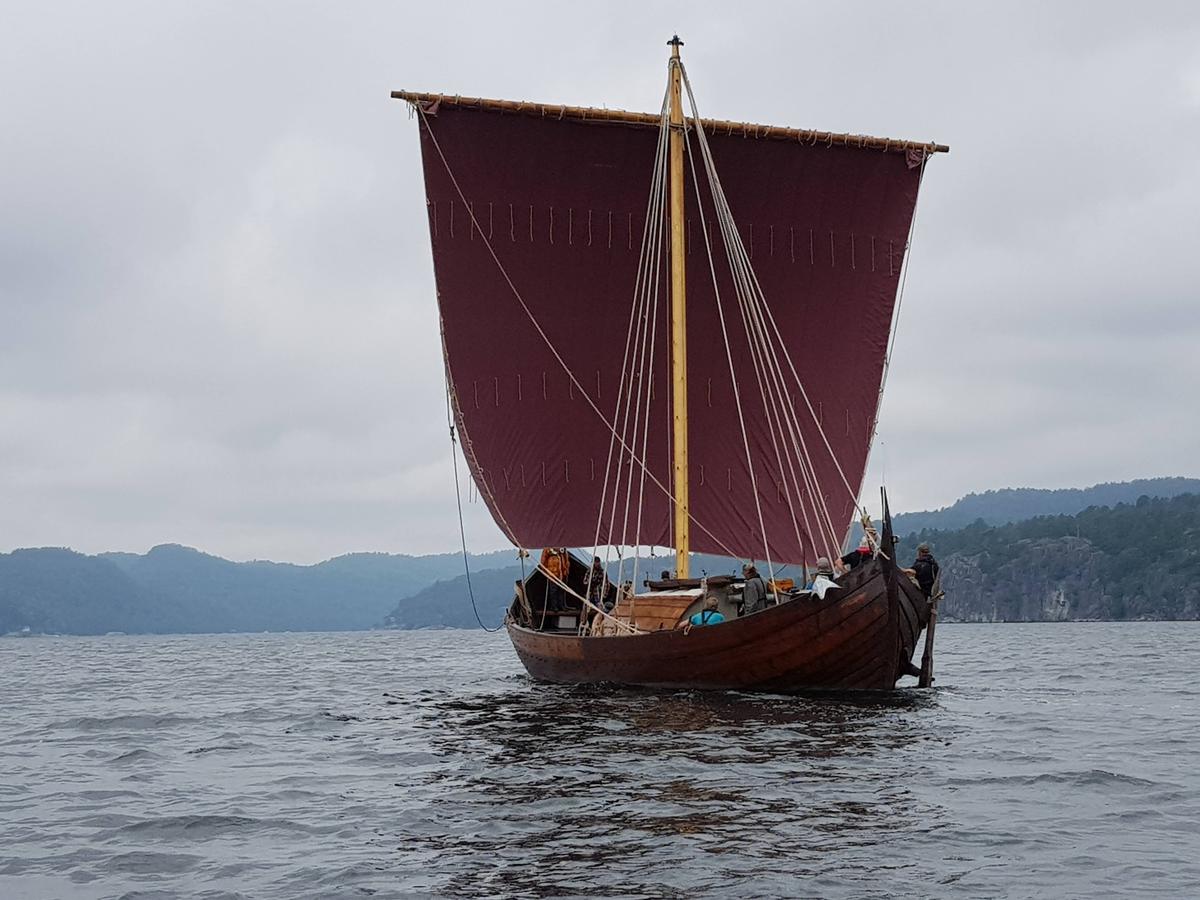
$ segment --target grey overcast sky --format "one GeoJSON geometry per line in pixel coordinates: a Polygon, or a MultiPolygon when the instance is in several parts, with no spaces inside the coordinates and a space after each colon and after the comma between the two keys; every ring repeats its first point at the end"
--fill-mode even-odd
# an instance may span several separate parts
{"type": "MultiPolygon", "coordinates": [[[[1060,487],[1198,471],[1200,343],[1200,3],[1005,2],[407,4],[120,1],[5,3],[0,19],[0,550],[43,545],[140,551],[171,540],[230,557],[310,562],[356,549],[430,553],[458,546],[417,132],[404,104],[387,98],[397,88],[640,109],[657,108],[668,37],[678,30],[701,108],[713,117],[943,141],[954,151],[933,161],[926,180],[891,377],[867,491],[873,497],[884,469],[895,510],[938,507],[969,491],[1006,486],[1060,487]]],[[[505,545],[480,503],[468,505],[468,541],[476,551],[505,545]]]]}

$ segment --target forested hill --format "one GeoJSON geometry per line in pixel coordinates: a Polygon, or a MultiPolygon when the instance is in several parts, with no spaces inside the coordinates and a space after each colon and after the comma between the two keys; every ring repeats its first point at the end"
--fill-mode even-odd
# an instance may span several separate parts
{"type": "MultiPolygon", "coordinates": [[[[943,569],[946,597],[941,608],[942,621],[1062,621],[1072,619],[1200,619],[1200,495],[1182,495],[1172,499],[1143,498],[1132,504],[1087,509],[1076,515],[1048,516],[994,527],[980,520],[963,529],[924,530],[902,540],[897,552],[906,565],[914,557],[917,542],[929,540],[943,569]]],[[[386,623],[396,628],[474,626],[466,580],[461,576],[437,583],[399,602],[386,623]]],[[[499,623],[512,597],[514,580],[522,574],[518,566],[474,574],[473,587],[481,618],[489,627],[499,623]]],[[[703,562],[710,573],[727,571],[721,561],[714,557],[703,562]]]]}
{"type": "Polygon", "coordinates": [[[966,621],[1060,621],[1078,619],[1200,619],[1200,495],[1189,494],[1167,499],[1143,497],[1131,504],[1090,508],[1075,515],[1046,516],[995,527],[980,521],[960,530],[924,530],[909,536],[900,544],[899,559],[911,560],[917,542],[929,541],[942,567],[946,597],[942,610],[944,619],[966,621]]]}
{"type": "Polygon", "coordinates": [[[1187,493],[1200,494],[1200,479],[1173,477],[1100,484],[1080,489],[1058,489],[1008,488],[968,494],[950,506],[937,510],[896,514],[893,519],[896,533],[902,535],[925,529],[962,529],[978,520],[994,525],[1021,521],[1041,516],[1073,515],[1091,507],[1136,503],[1139,497],[1168,498],[1187,493]]]}
{"type": "MultiPolygon", "coordinates": [[[[267,561],[235,563],[179,545],[161,545],[144,554],[114,553],[89,556],[59,548],[28,549],[0,555],[0,633],[200,632],[367,629],[386,623],[399,628],[476,626],[459,553],[415,557],[377,553],[350,554],[309,567],[267,561]]],[[[968,497],[944,511],[896,516],[900,526],[980,510],[973,523],[919,533],[931,539],[947,571],[946,617],[973,620],[1071,618],[1197,618],[1198,497],[1137,500],[1110,508],[1099,507],[1002,524],[1031,503],[1046,505],[1112,501],[1141,487],[1146,494],[1170,492],[1199,480],[1157,479],[1074,491],[993,491],[968,497]]],[[[470,558],[481,618],[490,625],[499,621],[521,571],[511,550],[470,558]]],[[[712,575],[736,570],[736,560],[696,557],[692,569],[712,575]]],[[[663,567],[663,560],[646,560],[641,570],[650,576],[663,567]]],[[[904,553],[909,554],[916,540],[906,538],[904,553]]]]}
{"type": "MultiPolygon", "coordinates": [[[[60,548],[26,549],[0,555],[0,634],[28,630],[34,633],[100,634],[112,631],[132,633],[339,630],[367,629],[380,624],[398,600],[461,568],[461,555],[452,553],[418,557],[377,553],[350,554],[310,566],[260,561],[237,563],[177,545],[161,545],[144,554],[114,553],[89,556],[60,548]]],[[[507,551],[471,557],[473,567],[481,571],[508,564],[514,556],[507,551]]]]}

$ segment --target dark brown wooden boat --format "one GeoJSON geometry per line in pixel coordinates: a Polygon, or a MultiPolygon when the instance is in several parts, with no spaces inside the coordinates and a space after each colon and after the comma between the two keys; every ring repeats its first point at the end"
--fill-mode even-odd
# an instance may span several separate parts
{"type": "MultiPolygon", "coordinates": [[[[859,500],[878,415],[919,187],[927,161],[942,145],[701,119],[674,38],[661,110],[656,115],[397,91],[419,121],[452,434],[493,517],[515,548],[557,548],[519,585],[506,624],[516,651],[532,677],[550,682],[744,690],[891,689],[910,665],[921,632],[936,619],[936,608],[897,564],[885,498],[880,540],[859,500]],[[765,568],[766,608],[738,615],[739,578],[691,578],[692,553],[755,561],[765,568]],[[855,519],[871,537],[856,565],[833,586],[807,590],[811,568],[841,558],[855,519]],[[674,548],[674,574],[637,593],[637,562],[626,582],[626,566],[657,546],[674,548]],[[691,618],[705,602],[715,602],[727,621],[691,628],[691,618]],[[565,574],[557,568],[568,547],[586,548],[587,563],[572,555],[565,574]],[[801,574],[796,589],[776,576],[784,564],[801,574]]],[[[929,683],[932,647],[928,636],[922,682],[929,683]]]]}
{"type": "MultiPolygon", "coordinates": [[[[507,621],[508,633],[522,662],[534,679],[562,683],[603,683],[670,688],[753,690],[785,693],[818,690],[890,690],[903,674],[908,674],[920,634],[929,621],[930,602],[913,581],[882,554],[844,575],[823,600],[810,593],[771,606],[759,613],[714,626],[685,630],[680,626],[699,608],[697,599],[687,595],[658,602],[644,613],[639,623],[653,628],[642,633],[595,637],[578,635],[573,622],[587,612],[577,605],[560,614],[533,607],[531,621],[515,599],[507,621]],[[560,630],[555,619],[570,619],[568,628],[560,630]]],[[[546,578],[537,571],[526,582],[526,597],[540,597],[546,578]]],[[[571,572],[574,579],[585,577],[582,563],[571,572]]]]}

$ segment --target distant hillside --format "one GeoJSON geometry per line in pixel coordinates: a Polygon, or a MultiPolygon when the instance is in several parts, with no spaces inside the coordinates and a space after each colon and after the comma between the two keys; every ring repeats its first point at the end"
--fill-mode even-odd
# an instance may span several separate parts
{"type": "Polygon", "coordinates": [[[1044,516],[1073,515],[1093,506],[1111,506],[1136,503],[1139,497],[1168,498],[1187,493],[1200,493],[1200,479],[1176,477],[1172,478],[1141,479],[1127,482],[1101,484],[1081,489],[1058,489],[1008,488],[968,494],[950,506],[938,510],[905,513],[892,516],[896,534],[904,535],[924,529],[959,529],[981,520],[994,526],[1044,516]]]}
{"type": "MultiPolygon", "coordinates": [[[[383,554],[351,554],[311,566],[266,562],[237,563],[177,545],[161,545],[144,554],[114,553],[89,556],[58,548],[20,550],[0,555],[0,634],[27,629],[40,633],[94,634],[115,631],[132,633],[336,630],[366,629],[378,625],[401,598],[414,593],[450,571],[461,570],[461,555],[451,554],[418,557],[383,554]]],[[[512,562],[511,551],[472,556],[472,567],[482,571],[512,562]]]]}
{"type": "Polygon", "coordinates": [[[59,548],[31,549],[0,555],[0,634],[27,628],[39,633],[62,633],[101,634],[110,631],[175,631],[182,621],[174,604],[157,598],[110,561],[59,548]]]}
{"type": "MultiPolygon", "coordinates": [[[[996,527],[979,520],[963,529],[924,530],[901,541],[897,556],[905,564],[913,558],[918,541],[929,540],[943,568],[946,598],[941,608],[943,621],[1061,621],[1071,619],[1200,619],[1200,495],[1184,495],[1169,499],[1143,498],[1132,504],[1091,508],[1072,516],[1048,516],[996,527]]],[[[401,601],[386,621],[390,628],[476,627],[464,576],[436,583],[401,601]]],[[[514,582],[522,573],[516,566],[473,574],[473,584],[481,618],[490,627],[499,623],[512,598],[514,582]]],[[[716,556],[693,560],[694,569],[713,573],[730,571],[737,562],[716,556]]]]}
{"type": "Polygon", "coordinates": [[[1059,621],[1071,619],[1200,619],[1200,495],[1190,494],[1168,499],[1140,498],[1136,503],[1088,509],[1074,516],[1050,516],[993,527],[981,521],[955,531],[924,530],[908,537],[899,547],[899,559],[909,561],[919,540],[929,541],[944,571],[945,602],[942,608],[945,619],[964,621],[1059,621]]]}
{"type": "MultiPolygon", "coordinates": [[[[401,600],[382,620],[386,627],[401,629],[434,628],[478,628],[472,608],[465,575],[459,575],[427,586],[414,594],[401,600]]],[[[472,571],[471,581],[481,621],[489,628],[498,626],[514,596],[514,584],[522,575],[522,568],[518,565],[499,569],[472,571]]]]}
{"type": "MultiPolygon", "coordinates": [[[[27,549],[0,555],[0,634],[28,629],[36,633],[143,633],[367,629],[387,622],[392,628],[475,627],[459,553],[410,557],[378,553],[348,554],[310,567],[262,561],[237,563],[177,545],[161,545],[144,554],[114,553],[88,556],[60,548],[27,549]]],[[[1058,491],[1008,489],[970,495],[942,511],[896,515],[898,533],[930,536],[948,572],[947,617],[964,619],[1113,618],[1196,618],[1195,597],[1196,497],[1181,495],[1175,500],[1138,500],[1139,495],[1167,497],[1190,488],[1200,494],[1200,480],[1173,477],[1058,491]]],[[[499,623],[520,572],[511,550],[470,557],[476,596],[484,622],[499,623]]],[[[713,575],[737,571],[740,560],[696,555],[692,572],[713,575]]],[[[672,565],[660,557],[642,561],[639,580],[672,565]]],[[[909,553],[916,539],[908,539],[903,552],[909,553]]]]}

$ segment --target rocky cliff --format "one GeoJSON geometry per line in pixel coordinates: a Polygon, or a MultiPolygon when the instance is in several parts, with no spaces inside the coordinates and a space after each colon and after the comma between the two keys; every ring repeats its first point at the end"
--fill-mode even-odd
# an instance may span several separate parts
{"type": "Polygon", "coordinates": [[[906,560],[919,540],[929,540],[941,565],[946,596],[941,609],[943,621],[1037,621],[1155,619],[1200,619],[1200,495],[1186,495],[1170,499],[1141,499],[1138,503],[1086,510],[1075,516],[1044,517],[994,528],[981,523],[953,532],[923,531],[906,539],[901,546],[901,559],[906,560]]]}

